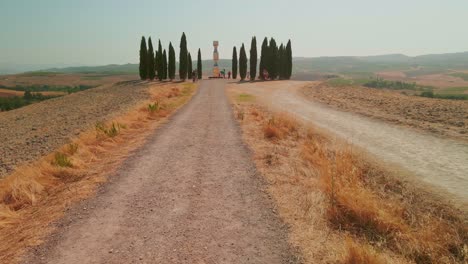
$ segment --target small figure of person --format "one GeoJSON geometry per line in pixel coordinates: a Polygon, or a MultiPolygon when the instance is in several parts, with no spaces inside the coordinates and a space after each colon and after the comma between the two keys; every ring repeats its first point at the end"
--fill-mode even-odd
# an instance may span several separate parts
{"type": "Polygon", "coordinates": [[[267,70],[265,68],[262,73],[263,77],[263,80],[268,80],[269,76],[269,74],[267,70]]]}
{"type": "Polygon", "coordinates": [[[250,72],[248,71],[246,75],[249,80],[250,78],[250,72]]]}
{"type": "Polygon", "coordinates": [[[232,78],[231,77],[231,71],[229,71],[228,74],[228,79],[232,78]]]}
{"type": "Polygon", "coordinates": [[[194,84],[197,80],[197,70],[193,70],[192,75],[192,77],[194,84]]]}

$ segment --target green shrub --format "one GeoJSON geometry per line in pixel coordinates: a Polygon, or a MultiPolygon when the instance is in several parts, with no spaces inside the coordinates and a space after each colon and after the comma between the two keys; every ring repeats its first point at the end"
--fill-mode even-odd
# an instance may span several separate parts
{"type": "Polygon", "coordinates": [[[58,151],[55,155],[53,164],[60,167],[71,167],[73,166],[70,159],[64,154],[59,152],[58,151]]]}
{"type": "Polygon", "coordinates": [[[71,143],[68,145],[68,149],[67,149],[69,154],[72,155],[74,155],[78,150],[78,144],[76,143],[71,143]]]}
{"type": "Polygon", "coordinates": [[[106,127],[106,126],[104,123],[100,122],[97,123],[96,124],[96,129],[98,133],[102,133],[109,137],[113,137],[117,136],[120,132],[121,129],[125,129],[126,127],[126,126],[119,123],[114,123],[113,121],[110,127],[106,127]]]}
{"type": "Polygon", "coordinates": [[[425,91],[421,93],[420,96],[424,97],[433,98],[434,98],[434,93],[431,91],[425,91]]]}
{"type": "Polygon", "coordinates": [[[160,106],[159,102],[155,102],[154,104],[149,104],[148,106],[148,110],[151,114],[152,113],[156,112],[160,110],[160,106]]]}

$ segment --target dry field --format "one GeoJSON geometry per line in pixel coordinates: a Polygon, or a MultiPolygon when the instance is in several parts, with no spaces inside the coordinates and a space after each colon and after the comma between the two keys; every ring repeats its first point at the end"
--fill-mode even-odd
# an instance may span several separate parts
{"type": "Polygon", "coordinates": [[[368,263],[465,263],[468,259],[467,215],[410,184],[400,181],[396,175],[354,147],[309,124],[304,124],[285,114],[273,112],[260,106],[254,96],[231,89],[231,96],[236,115],[240,123],[246,142],[252,149],[257,168],[269,183],[269,191],[278,205],[280,214],[284,220],[291,228],[290,242],[301,249],[305,263],[342,263],[347,264],[368,263]]]}
{"type": "Polygon", "coordinates": [[[84,85],[99,86],[101,85],[124,81],[134,80],[137,76],[133,75],[117,75],[95,74],[76,74],[54,73],[23,73],[25,74],[5,75],[0,75],[0,86],[10,87],[14,87],[17,85],[22,86],[39,85],[62,86],[69,86],[84,85]]]}
{"type": "Polygon", "coordinates": [[[411,77],[407,76],[404,72],[398,71],[387,71],[385,72],[380,72],[376,73],[376,75],[388,80],[401,81],[411,83],[416,83],[420,85],[438,87],[442,90],[445,88],[454,87],[468,87],[468,81],[458,77],[452,76],[448,74],[442,73],[432,74],[428,74],[411,77]]]}
{"type": "Polygon", "coordinates": [[[332,87],[325,83],[312,84],[303,88],[302,91],[307,97],[345,111],[357,113],[366,116],[405,126],[414,128],[437,134],[451,137],[457,139],[468,140],[468,101],[435,99],[404,95],[398,92],[361,87],[332,87]]]}
{"type": "Polygon", "coordinates": [[[3,240],[0,244],[0,263],[15,263],[27,248],[42,243],[44,237],[52,231],[53,227],[50,223],[59,219],[70,205],[94,193],[98,184],[106,181],[106,177],[116,169],[120,163],[128,157],[131,152],[144,144],[146,138],[175,110],[189,100],[195,90],[195,86],[191,84],[155,83],[140,83],[138,84],[123,84],[112,87],[103,87],[51,100],[21,109],[0,114],[10,129],[2,129],[2,144],[8,148],[8,154],[2,154],[1,157],[16,155],[16,162],[20,161],[24,164],[15,168],[12,173],[0,180],[0,236],[3,240]],[[24,131],[18,135],[8,134],[4,130],[15,130],[24,131]],[[23,157],[22,151],[33,151],[35,155],[23,157]],[[32,143],[21,145],[23,140],[36,140],[32,143]],[[38,140],[39,135],[48,135],[38,140]],[[106,103],[106,97],[112,98],[106,103]],[[35,120],[42,118],[48,120],[35,120]]]}

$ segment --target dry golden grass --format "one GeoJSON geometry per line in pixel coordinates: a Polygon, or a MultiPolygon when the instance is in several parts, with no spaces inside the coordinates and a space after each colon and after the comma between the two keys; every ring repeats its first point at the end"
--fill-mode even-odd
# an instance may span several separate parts
{"type": "Polygon", "coordinates": [[[145,138],[170,114],[190,99],[195,89],[193,84],[162,84],[149,87],[150,99],[126,114],[106,123],[100,124],[100,129],[92,129],[81,134],[69,144],[64,146],[34,163],[20,167],[13,173],[0,181],[0,236],[2,240],[0,244],[0,263],[15,263],[27,247],[40,244],[43,237],[53,228],[49,224],[57,220],[63,215],[64,209],[68,207],[73,203],[94,193],[98,183],[104,182],[109,174],[114,171],[130,152],[143,144],[145,138]],[[150,112],[146,105],[157,100],[163,105],[158,111],[150,112]],[[111,131],[119,124],[117,132],[102,133],[102,130],[111,131]]]}
{"type": "Polygon", "coordinates": [[[246,103],[238,101],[234,103],[236,112],[243,112],[245,117],[240,121],[244,134],[244,139],[253,150],[257,167],[270,183],[269,190],[276,202],[281,216],[291,227],[291,243],[300,248],[306,263],[466,263],[468,255],[468,231],[466,225],[466,214],[435,198],[421,190],[404,183],[395,175],[346,143],[329,137],[327,133],[316,128],[302,124],[283,114],[277,114],[266,111],[254,103],[246,103]]]}

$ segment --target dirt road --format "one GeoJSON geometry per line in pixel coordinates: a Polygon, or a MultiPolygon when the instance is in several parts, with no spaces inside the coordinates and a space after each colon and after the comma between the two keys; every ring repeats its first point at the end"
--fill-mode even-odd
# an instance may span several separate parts
{"type": "Polygon", "coordinates": [[[43,246],[32,251],[24,263],[236,263],[291,263],[294,258],[289,248],[286,230],[274,212],[271,202],[263,191],[263,185],[250,158],[250,153],[242,142],[241,135],[226,98],[223,81],[204,81],[192,101],[151,137],[143,148],[125,162],[118,174],[110,177],[111,182],[105,184],[96,197],[71,209],[56,231],[43,246]]]}
{"type": "Polygon", "coordinates": [[[335,110],[322,104],[304,98],[299,92],[300,88],[311,82],[284,81],[276,82],[245,84],[233,84],[229,87],[254,95],[260,100],[278,110],[291,113],[301,119],[312,122],[317,125],[327,129],[358,146],[363,148],[383,161],[396,164],[411,172],[427,183],[440,187],[459,198],[462,204],[467,204],[468,198],[468,144],[417,132],[413,130],[367,118],[354,114],[335,110]]]}

